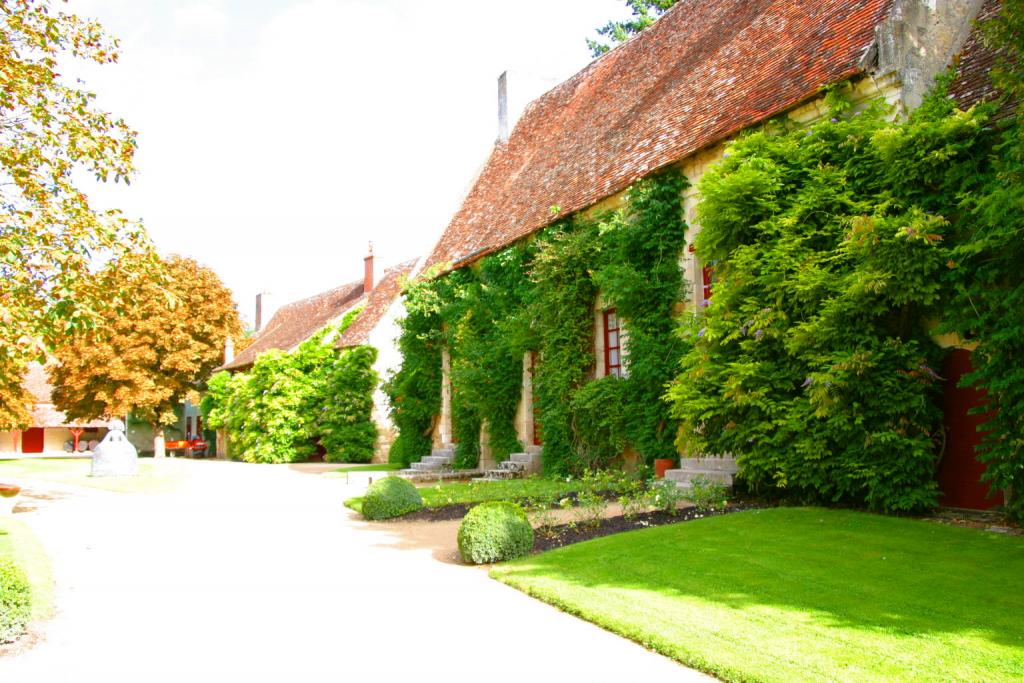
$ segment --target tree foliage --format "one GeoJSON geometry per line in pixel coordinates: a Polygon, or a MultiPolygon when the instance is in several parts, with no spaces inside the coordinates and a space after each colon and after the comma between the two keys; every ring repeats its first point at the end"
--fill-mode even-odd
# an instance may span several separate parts
{"type": "Polygon", "coordinates": [[[4,431],[29,428],[31,419],[30,410],[34,400],[31,395],[23,386],[22,380],[27,367],[10,354],[0,354],[0,431],[4,431]]]}
{"type": "Polygon", "coordinates": [[[619,21],[610,21],[602,27],[596,29],[597,34],[607,39],[606,41],[587,39],[587,46],[591,51],[592,57],[598,57],[637,34],[652,24],[659,17],[678,2],[678,0],[625,0],[627,7],[631,10],[632,18],[627,20],[619,21]]]}
{"type": "Polygon", "coordinates": [[[230,292],[214,272],[190,259],[173,256],[156,262],[156,269],[147,255],[129,254],[110,264],[82,286],[104,292],[111,311],[99,324],[71,333],[53,348],[57,362],[50,371],[54,386],[53,401],[72,420],[132,414],[154,425],[169,424],[175,420],[174,407],[186,399],[195,399],[201,384],[222,361],[226,338],[241,338],[242,327],[230,292]]]}
{"type": "Polygon", "coordinates": [[[5,395],[16,395],[26,360],[43,360],[50,344],[95,322],[106,304],[105,291],[82,286],[96,254],[116,256],[146,246],[141,231],[114,211],[95,211],[76,181],[84,172],[102,181],[128,181],[133,172],[132,158],[136,148],[135,133],[125,123],[94,106],[94,95],[61,77],[60,70],[67,57],[105,64],[118,60],[117,43],[106,37],[98,24],[55,10],[47,0],[24,0],[0,5],[0,173],[0,339],[0,379],[5,395]]]}
{"type": "Polygon", "coordinates": [[[325,327],[290,353],[274,350],[260,354],[250,370],[244,373],[220,372],[211,377],[200,406],[210,427],[226,430],[232,454],[248,462],[263,463],[295,462],[305,460],[316,453],[318,444],[323,447],[328,462],[369,462],[373,455],[378,431],[372,418],[373,398],[378,379],[373,367],[378,354],[373,347],[363,346],[339,350],[332,344],[363,308],[355,306],[336,325],[325,327]]]}

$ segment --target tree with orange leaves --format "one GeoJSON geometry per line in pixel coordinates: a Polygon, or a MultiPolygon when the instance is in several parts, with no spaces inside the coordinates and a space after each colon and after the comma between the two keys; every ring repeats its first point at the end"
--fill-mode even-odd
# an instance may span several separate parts
{"type": "Polygon", "coordinates": [[[113,313],[95,327],[78,331],[53,348],[57,362],[51,369],[54,404],[71,419],[93,419],[106,416],[122,416],[130,413],[154,426],[156,455],[162,455],[163,426],[175,422],[174,408],[186,399],[197,403],[199,388],[215,367],[222,363],[226,339],[241,340],[242,326],[230,292],[214,272],[190,259],[175,256],[157,261],[157,267],[145,273],[142,267],[151,262],[147,256],[130,254],[110,264],[87,284],[107,298],[113,313]]]}
{"type": "Polygon", "coordinates": [[[95,106],[93,94],[59,74],[69,58],[105,64],[118,60],[117,42],[107,37],[97,23],[57,10],[49,0],[12,0],[0,2],[0,416],[6,426],[24,426],[28,416],[21,408],[27,398],[19,385],[28,360],[44,361],[48,347],[55,340],[98,319],[104,303],[78,284],[88,276],[95,256],[111,257],[148,248],[142,230],[115,211],[94,210],[76,178],[85,172],[102,181],[127,181],[132,174],[136,134],[124,122],[95,106]]]}

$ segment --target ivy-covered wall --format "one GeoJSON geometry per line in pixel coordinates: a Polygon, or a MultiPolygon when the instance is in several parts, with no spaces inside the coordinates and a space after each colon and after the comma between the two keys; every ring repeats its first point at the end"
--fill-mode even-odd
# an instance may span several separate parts
{"type": "MultiPolygon", "coordinates": [[[[698,255],[715,266],[718,279],[710,306],[686,324],[682,371],[669,394],[682,425],[677,442],[682,450],[736,455],[743,478],[759,491],[778,490],[805,500],[862,505],[888,512],[919,510],[936,504],[936,441],[941,441],[941,350],[932,340],[928,320],[941,320],[945,329],[980,344],[975,355],[980,370],[969,380],[986,389],[1001,409],[986,422],[989,477],[997,486],[1020,485],[1020,449],[1008,446],[1020,433],[1020,405],[993,372],[1003,339],[1019,337],[1021,309],[1011,312],[1000,305],[1019,292],[1020,273],[1007,268],[978,277],[1004,255],[987,243],[993,236],[1019,230],[1023,204],[1007,205],[1009,157],[1018,125],[991,123],[998,104],[958,112],[946,94],[947,76],[911,118],[899,121],[882,101],[857,112],[836,91],[828,96],[831,116],[805,129],[780,120],[774,127],[745,135],[729,146],[727,157],[700,184],[698,255]],[[1000,197],[999,215],[985,215],[995,197],[1000,197]]],[[[1020,372],[1003,364],[1000,373],[1020,372]]],[[[1000,250],[1015,249],[1000,239],[1000,250]]]]}
{"type": "Polygon", "coordinates": [[[675,423],[660,395],[672,377],[680,342],[674,332],[673,312],[684,288],[679,265],[684,236],[681,195],[685,180],[672,170],[641,181],[627,192],[624,209],[561,221],[533,237],[448,274],[423,276],[407,289],[407,317],[402,323],[403,366],[388,384],[399,436],[392,448],[392,461],[407,463],[429,453],[429,436],[440,407],[440,348],[448,348],[451,358],[452,414],[458,464],[468,468],[478,463],[480,428],[486,423],[492,455],[499,461],[524,446],[517,438],[514,416],[521,397],[523,354],[538,351],[534,385],[545,472],[563,473],[608,463],[631,447],[647,459],[674,455],[675,423]],[[587,383],[594,375],[594,305],[598,291],[616,307],[629,333],[628,376],[587,383]],[[602,406],[589,394],[591,385],[617,391],[615,404],[602,406]],[[606,421],[617,421],[613,430],[606,421]]]}
{"type": "Polygon", "coordinates": [[[373,347],[363,346],[341,350],[335,349],[332,342],[354,319],[361,309],[349,311],[338,325],[323,329],[291,353],[274,350],[261,354],[247,373],[220,372],[211,377],[201,405],[208,427],[226,430],[232,455],[248,462],[273,463],[303,461],[316,453],[318,444],[323,447],[328,462],[369,462],[373,456],[378,429],[372,419],[373,395],[378,379],[373,367],[378,352],[373,347]]]}

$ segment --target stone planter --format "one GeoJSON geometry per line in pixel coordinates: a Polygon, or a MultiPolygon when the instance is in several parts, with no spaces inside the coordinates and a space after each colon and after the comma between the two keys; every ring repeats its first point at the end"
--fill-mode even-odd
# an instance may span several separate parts
{"type": "Polygon", "coordinates": [[[675,459],[655,459],[654,461],[655,479],[663,479],[666,471],[673,468],[675,464],[675,459]]]}
{"type": "Polygon", "coordinates": [[[17,497],[21,490],[19,486],[8,484],[0,484],[0,515],[8,515],[12,513],[13,509],[17,502],[17,497]]]}

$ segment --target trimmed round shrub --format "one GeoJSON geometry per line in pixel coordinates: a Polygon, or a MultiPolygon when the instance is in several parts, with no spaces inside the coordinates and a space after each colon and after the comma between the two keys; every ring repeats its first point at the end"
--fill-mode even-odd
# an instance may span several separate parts
{"type": "Polygon", "coordinates": [[[372,483],[367,490],[362,502],[362,514],[365,519],[376,520],[397,517],[420,509],[424,506],[421,494],[412,483],[405,479],[393,476],[389,476],[372,483]]]}
{"type": "Polygon", "coordinates": [[[508,560],[528,554],[532,550],[534,539],[534,532],[523,509],[515,504],[507,502],[488,502],[476,506],[469,511],[461,523],[458,534],[458,545],[463,561],[468,563],[479,564],[508,560]]]}
{"type": "Polygon", "coordinates": [[[0,643],[11,642],[24,633],[27,624],[31,615],[31,602],[30,585],[27,577],[23,570],[9,558],[0,558],[0,643]]]}

